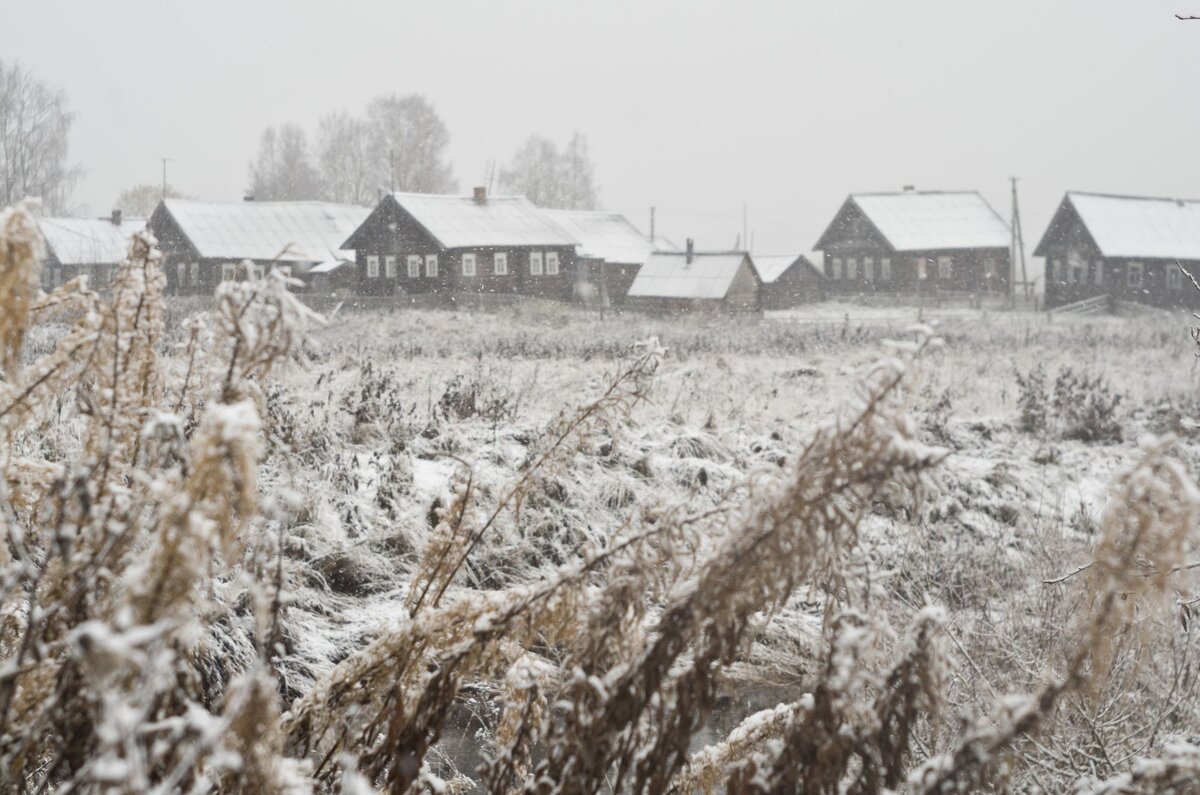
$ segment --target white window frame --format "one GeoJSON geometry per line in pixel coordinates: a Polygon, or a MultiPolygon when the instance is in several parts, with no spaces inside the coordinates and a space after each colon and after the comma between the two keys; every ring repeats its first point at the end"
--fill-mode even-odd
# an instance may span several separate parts
{"type": "Polygon", "coordinates": [[[177,265],[177,270],[176,274],[177,288],[181,288],[187,285],[187,263],[179,262],[177,265]]]}
{"type": "Polygon", "coordinates": [[[953,278],[953,258],[949,256],[939,256],[937,259],[937,274],[939,279],[948,280],[953,278]]]}
{"type": "Polygon", "coordinates": [[[52,282],[51,287],[58,287],[62,282],[62,268],[55,266],[57,267],[52,268],[51,277],[52,282]]]}
{"type": "Polygon", "coordinates": [[[543,255],[541,251],[531,251],[529,257],[529,271],[531,276],[539,276],[543,274],[543,255]]]}
{"type": "Polygon", "coordinates": [[[493,266],[494,274],[498,276],[508,275],[508,267],[507,252],[495,252],[493,255],[493,266]]]}
{"type": "Polygon", "coordinates": [[[266,270],[266,266],[259,264],[251,264],[251,268],[253,279],[258,280],[262,280],[265,276],[266,270]]]}
{"type": "Polygon", "coordinates": [[[379,257],[376,255],[368,255],[366,258],[366,264],[367,278],[379,278],[379,257]]]}
{"type": "Polygon", "coordinates": [[[1127,287],[1141,288],[1144,280],[1144,263],[1137,261],[1132,261],[1127,264],[1126,275],[1127,287]]]}
{"type": "Polygon", "coordinates": [[[476,255],[473,253],[464,253],[462,256],[462,273],[464,277],[476,277],[476,255]]]}
{"type": "Polygon", "coordinates": [[[221,264],[221,281],[232,281],[236,280],[237,274],[237,263],[227,262],[221,264]]]}
{"type": "Polygon", "coordinates": [[[1105,264],[1103,259],[1093,261],[1093,281],[1095,285],[1099,286],[1104,284],[1104,278],[1105,264]]]}
{"type": "Polygon", "coordinates": [[[834,257],[832,260],[830,277],[835,280],[839,280],[843,278],[843,260],[839,257],[834,257]]]}
{"type": "Polygon", "coordinates": [[[394,255],[385,255],[385,278],[392,279],[396,278],[396,269],[397,257],[394,255]]]}
{"type": "Polygon", "coordinates": [[[847,258],[846,263],[846,278],[850,280],[857,280],[858,276],[858,263],[856,258],[847,258]]]}
{"type": "Polygon", "coordinates": [[[189,264],[190,275],[189,280],[192,285],[199,285],[199,262],[194,261],[189,264]]]}
{"type": "Polygon", "coordinates": [[[873,282],[875,276],[874,259],[871,257],[865,257],[863,260],[863,277],[866,282],[873,282]]]}
{"type": "Polygon", "coordinates": [[[547,275],[559,275],[559,260],[558,253],[553,251],[545,253],[545,271],[547,275]]]}
{"type": "Polygon", "coordinates": [[[425,256],[425,260],[426,276],[430,278],[438,277],[438,254],[430,254],[425,256]]]}
{"type": "Polygon", "coordinates": [[[891,264],[891,258],[881,258],[880,263],[880,280],[885,281],[890,281],[892,277],[891,264]]]}
{"type": "Polygon", "coordinates": [[[928,258],[921,257],[916,260],[917,269],[917,276],[918,280],[923,281],[928,279],[928,265],[929,261],[928,258]]]}
{"type": "Polygon", "coordinates": [[[407,255],[407,274],[409,278],[421,278],[422,259],[421,255],[407,255]]]}

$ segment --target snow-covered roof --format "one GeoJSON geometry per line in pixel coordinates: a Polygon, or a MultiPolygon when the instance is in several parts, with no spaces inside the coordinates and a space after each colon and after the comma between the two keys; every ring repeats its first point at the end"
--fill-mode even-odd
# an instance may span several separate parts
{"type": "Polygon", "coordinates": [[[1067,197],[1103,255],[1107,257],[1138,257],[1152,259],[1200,260],[1200,201],[1136,197],[1070,192],[1067,197]]]}
{"type": "Polygon", "coordinates": [[[145,219],[129,218],[116,225],[109,219],[39,218],[38,225],[45,243],[61,264],[72,266],[120,263],[125,258],[132,236],[145,227],[145,219]]]}
{"type": "Polygon", "coordinates": [[[895,251],[914,251],[986,248],[1007,248],[1010,244],[1010,227],[977,192],[928,192],[907,191],[898,193],[853,194],[850,199],[886,239],[895,251]]]}
{"type": "Polygon", "coordinates": [[[816,274],[820,275],[810,261],[802,254],[754,254],[753,259],[754,265],[763,283],[768,284],[774,283],[785,272],[794,265],[798,265],[816,274]]]}
{"type": "Polygon", "coordinates": [[[331,258],[319,263],[308,269],[307,274],[317,274],[330,273],[342,267],[354,264],[355,260],[355,252],[351,250],[343,250],[331,252],[331,258]]]}
{"type": "Polygon", "coordinates": [[[362,223],[370,212],[370,208],[314,201],[278,202],[241,201],[237,202],[214,202],[180,199],[168,199],[163,203],[202,258],[277,260],[288,262],[325,262],[362,223]]]}
{"type": "Polygon", "coordinates": [[[579,242],[544,212],[521,196],[488,196],[483,202],[468,196],[411,193],[393,193],[393,198],[405,210],[446,249],[500,246],[572,246],[579,242]]]}
{"type": "Polygon", "coordinates": [[[651,254],[639,270],[627,293],[628,297],[640,297],[719,300],[725,298],[739,270],[747,255],[741,252],[715,253],[695,253],[691,263],[687,263],[686,254],[673,252],[656,252],[651,254]]]}
{"type": "Polygon", "coordinates": [[[572,237],[579,242],[578,256],[615,263],[630,264],[643,264],[653,249],[652,243],[621,214],[600,211],[543,210],[572,237]]]}

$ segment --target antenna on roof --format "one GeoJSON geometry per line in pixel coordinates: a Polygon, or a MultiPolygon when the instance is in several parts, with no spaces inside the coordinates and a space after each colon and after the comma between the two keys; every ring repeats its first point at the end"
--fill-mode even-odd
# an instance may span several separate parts
{"type": "Polygon", "coordinates": [[[162,180],[161,199],[165,201],[167,189],[167,162],[172,159],[167,157],[161,157],[162,165],[162,180]]]}

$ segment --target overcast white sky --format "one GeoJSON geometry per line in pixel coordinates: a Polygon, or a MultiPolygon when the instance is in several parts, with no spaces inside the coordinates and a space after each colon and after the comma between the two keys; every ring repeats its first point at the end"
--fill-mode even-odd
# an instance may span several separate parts
{"type": "Polygon", "coordinates": [[[380,92],[424,92],[446,120],[452,136],[450,156],[462,190],[482,181],[487,160],[505,160],[531,131],[563,140],[575,129],[590,136],[603,203],[646,229],[649,205],[657,205],[660,232],[678,240],[695,236],[699,246],[732,246],[746,203],[757,251],[809,250],[847,193],[915,186],[925,189],[978,189],[1007,217],[1009,175],[1020,175],[1027,244],[1031,251],[1064,189],[1199,197],[1200,22],[1177,22],[1174,12],[1200,13],[1200,0],[805,0],[716,3],[701,0],[574,2],[568,0],[440,2],[290,0],[286,2],[134,0],[6,2],[0,20],[0,58],[18,60],[67,93],[76,116],[71,155],[87,172],[75,199],[91,213],[106,213],[123,187],[159,180],[160,156],[169,156],[169,182],[187,193],[210,199],[238,199],[262,128],[291,119],[312,131],[319,114],[338,107],[357,111],[380,92]]]}

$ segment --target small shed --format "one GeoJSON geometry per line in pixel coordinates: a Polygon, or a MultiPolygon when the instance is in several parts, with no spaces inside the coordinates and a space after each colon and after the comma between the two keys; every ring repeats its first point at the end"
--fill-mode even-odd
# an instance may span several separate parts
{"type": "Polygon", "coordinates": [[[1191,279],[1200,279],[1200,201],[1078,192],[1066,193],[1033,255],[1045,258],[1045,306],[1054,307],[1100,296],[1164,307],[1200,307],[1200,296],[1191,279]]]}
{"type": "Polygon", "coordinates": [[[634,308],[668,312],[690,311],[699,309],[742,312],[759,310],[761,280],[748,252],[694,252],[690,242],[685,252],[655,252],[650,255],[634,279],[627,293],[627,305],[634,308]]]}
{"type": "Polygon", "coordinates": [[[546,214],[563,228],[570,236],[579,241],[576,256],[575,280],[573,290],[575,299],[584,303],[602,306],[618,305],[622,303],[637,273],[654,250],[650,240],[622,215],[618,213],[600,211],[544,210],[546,214]]]}
{"type": "Polygon", "coordinates": [[[824,284],[825,276],[804,254],[757,254],[752,258],[762,282],[760,305],[764,309],[788,309],[804,303],[822,300],[825,293],[824,284]]]}
{"type": "Polygon", "coordinates": [[[109,284],[120,262],[125,259],[133,235],[146,227],[145,218],[124,218],[118,209],[109,218],[91,219],[61,218],[39,218],[38,224],[46,249],[46,257],[42,277],[43,287],[51,289],[79,275],[88,275],[92,286],[101,289],[109,284]]]}

